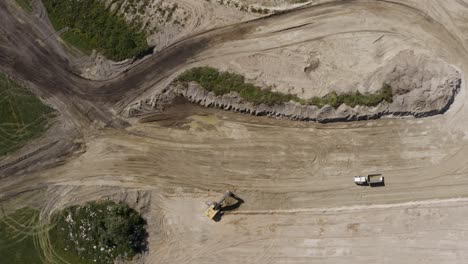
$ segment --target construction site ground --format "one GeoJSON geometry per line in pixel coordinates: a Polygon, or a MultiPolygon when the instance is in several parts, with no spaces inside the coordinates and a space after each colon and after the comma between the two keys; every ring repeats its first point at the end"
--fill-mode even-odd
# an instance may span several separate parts
{"type": "Polygon", "coordinates": [[[385,118],[379,120],[323,124],[284,120],[240,114],[182,103],[163,113],[147,118],[153,122],[141,122],[136,118],[125,118],[121,114],[130,103],[164,87],[179,72],[194,65],[220,63],[236,56],[266,52],[272,49],[342,34],[372,34],[377,40],[382,34],[398,38],[415,51],[423,50],[453,65],[463,73],[468,71],[468,1],[316,1],[304,8],[191,36],[134,65],[127,71],[108,81],[90,81],[74,73],[68,62],[66,53],[43,14],[29,15],[18,8],[12,0],[0,1],[0,70],[24,81],[60,113],[47,133],[19,151],[0,160],[0,201],[8,207],[20,207],[28,203],[36,204],[40,196],[43,217],[64,206],[109,197],[127,202],[141,209],[148,222],[150,250],[138,261],[145,263],[465,263],[468,256],[468,157],[468,114],[466,85],[463,79],[461,90],[446,114],[425,118],[385,118]],[[229,189],[245,201],[238,210],[226,212],[220,222],[214,222],[204,216],[207,202],[216,200],[229,189]],[[354,185],[353,176],[381,172],[385,177],[385,186],[374,188],[354,185]]]}

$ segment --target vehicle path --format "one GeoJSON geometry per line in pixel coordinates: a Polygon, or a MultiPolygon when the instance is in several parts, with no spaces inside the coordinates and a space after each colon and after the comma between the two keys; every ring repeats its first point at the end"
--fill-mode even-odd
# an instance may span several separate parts
{"type": "Polygon", "coordinates": [[[10,0],[0,4],[0,55],[0,69],[32,84],[35,90],[59,110],[64,128],[43,142],[43,147],[58,140],[50,149],[39,147],[0,162],[0,200],[10,199],[21,193],[40,189],[49,194],[46,209],[52,211],[63,206],[131,190],[145,190],[152,194],[148,219],[153,221],[150,251],[143,261],[147,263],[251,263],[252,258],[258,263],[308,263],[320,259],[320,263],[462,263],[467,258],[468,228],[465,223],[468,192],[468,138],[466,134],[468,126],[465,81],[450,110],[446,114],[422,119],[393,119],[331,124],[302,123],[216,111],[198,115],[210,110],[193,110],[194,114],[170,119],[176,125],[167,125],[163,122],[141,123],[118,116],[128,104],[149,93],[161,89],[181,71],[189,67],[264,51],[346,34],[374,33],[376,37],[387,34],[400,38],[417,50],[423,50],[454,65],[462,72],[468,71],[467,38],[468,9],[454,1],[332,1],[250,22],[214,30],[187,38],[156,55],[139,63],[127,72],[111,80],[100,82],[86,80],[73,73],[60,46],[52,39],[42,44],[39,40],[53,31],[16,10],[10,0]],[[221,223],[213,223],[202,217],[206,202],[214,199],[229,188],[247,202],[237,211],[226,215],[221,223]],[[382,172],[386,180],[386,187],[374,188],[354,186],[353,175],[382,172]],[[56,164],[41,164],[56,158],[56,164]]]}

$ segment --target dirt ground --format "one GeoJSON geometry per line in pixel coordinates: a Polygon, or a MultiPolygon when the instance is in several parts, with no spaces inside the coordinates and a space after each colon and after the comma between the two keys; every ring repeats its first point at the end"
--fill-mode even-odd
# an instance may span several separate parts
{"type": "MultiPolygon", "coordinates": [[[[149,223],[150,238],[149,251],[139,262],[146,263],[465,263],[467,258],[468,228],[465,220],[468,215],[468,112],[465,82],[451,107],[445,114],[421,119],[386,119],[345,123],[319,124],[250,116],[181,104],[150,122],[142,123],[135,119],[126,119],[120,115],[128,105],[162,89],[181,71],[194,65],[231,63],[250,54],[264,54],[278,49],[332,37],[364,34],[373,41],[384,35],[398,40],[394,51],[388,46],[389,55],[404,47],[438,58],[464,72],[468,69],[468,1],[330,1],[312,4],[306,8],[254,21],[221,28],[192,36],[135,65],[124,73],[109,81],[90,81],[77,76],[69,65],[66,54],[42,15],[28,15],[20,11],[12,0],[0,1],[0,69],[31,84],[33,90],[61,113],[51,131],[42,138],[11,156],[0,160],[0,200],[10,205],[18,195],[40,190],[44,193],[44,216],[63,206],[110,196],[130,203],[132,192],[145,193],[142,210],[149,223]],[[227,190],[231,190],[246,202],[237,210],[227,213],[220,222],[213,222],[203,216],[206,202],[218,199],[227,190]],[[387,186],[375,188],[354,186],[353,175],[382,172],[387,186]]],[[[348,48],[346,41],[336,52],[343,55],[348,48]]],[[[17,207],[25,204],[24,199],[18,199],[17,207]]]]}

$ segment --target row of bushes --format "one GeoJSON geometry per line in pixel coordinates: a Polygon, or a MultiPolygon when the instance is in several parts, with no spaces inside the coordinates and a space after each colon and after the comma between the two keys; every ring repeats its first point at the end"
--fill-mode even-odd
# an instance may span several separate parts
{"type": "Polygon", "coordinates": [[[96,0],[43,0],[51,22],[57,31],[67,27],[70,29],[62,35],[62,38],[70,44],[89,54],[94,50],[101,52],[108,58],[115,60],[121,60],[135,56],[147,50],[148,46],[145,34],[141,32],[137,29],[127,24],[123,17],[111,12],[102,1],[96,0]]]}
{"type": "Polygon", "coordinates": [[[336,108],[343,104],[353,107],[357,105],[370,106],[375,106],[383,101],[392,102],[393,94],[390,85],[384,84],[381,90],[372,94],[363,94],[358,91],[351,93],[337,94],[336,92],[332,92],[323,97],[315,97],[306,100],[300,98],[295,95],[276,92],[261,88],[250,83],[246,83],[245,79],[242,75],[226,72],[221,72],[214,68],[205,66],[193,68],[186,71],[179,76],[177,80],[183,83],[196,82],[205,89],[214,92],[217,96],[226,94],[232,91],[238,92],[241,97],[250,102],[257,104],[276,105],[291,101],[295,101],[305,105],[315,105],[322,108],[325,104],[336,108]]]}
{"type": "Polygon", "coordinates": [[[365,106],[376,106],[380,103],[384,101],[389,103],[393,102],[393,95],[391,86],[387,84],[384,84],[381,90],[375,93],[369,93],[363,94],[358,91],[352,93],[348,93],[338,94],[334,91],[330,93],[323,97],[314,97],[310,99],[306,100],[299,99],[302,104],[315,105],[319,107],[323,107],[325,105],[329,105],[336,108],[345,103],[347,106],[354,107],[358,105],[365,106]]]}
{"type": "Polygon", "coordinates": [[[178,77],[178,81],[186,83],[193,81],[198,83],[205,89],[213,92],[217,95],[222,95],[234,91],[238,92],[241,97],[256,104],[265,103],[263,104],[274,105],[296,99],[295,96],[291,95],[273,92],[267,90],[263,90],[253,84],[247,83],[242,75],[225,72],[219,72],[217,69],[209,67],[197,67],[186,71],[178,77]]]}

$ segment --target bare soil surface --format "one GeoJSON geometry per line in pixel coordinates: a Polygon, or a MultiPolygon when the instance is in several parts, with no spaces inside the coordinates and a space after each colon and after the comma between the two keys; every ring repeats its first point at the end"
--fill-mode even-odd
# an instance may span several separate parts
{"type": "MultiPolygon", "coordinates": [[[[390,60],[404,49],[443,62],[440,70],[450,65],[462,75],[468,70],[468,4],[463,1],[330,1],[254,21],[223,27],[189,37],[130,67],[126,72],[106,81],[90,81],[77,75],[61,45],[57,41],[50,26],[38,14],[28,15],[20,10],[13,0],[0,1],[0,69],[28,82],[32,88],[60,113],[60,120],[48,134],[11,156],[0,160],[0,200],[10,208],[32,203],[40,196],[44,216],[63,206],[106,197],[126,202],[143,212],[149,223],[150,249],[137,263],[310,263],[315,261],[326,263],[466,263],[468,237],[466,233],[468,168],[468,118],[466,84],[462,81],[460,90],[449,110],[442,115],[419,119],[386,119],[344,123],[322,124],[278,120],[200,108],[181,102],[164,114],[147,116],[141,121],[120,116],[129,105],[163,90],[184,69],[200,65],[230,65],[239,58],[268,52],[332,37],[369,35],[369,44],[383,36],[380,41],[392,36],[395,50],[384,46],[384,59],[370,58],[383,71],[390,60]],[[246,201],[238,210],[227,212],[218,223],[204,217],[205,202],[217,200],[227,188],[246,201]],[[385,187],[372,188],[353,185],[352,176],[374,172],[384,173],[385,187]],[[27,202],[21,197],[33,193],[27,202]]],[[[372,67],[358,64],[353,70],[365,79],[372,67]]],[[[343,40],[343,47],[336,47],[337,54],[353,53],[343,40]]],[[[45,239],[40,245],[52,252],[45,239]]]]}
{"type": "MultiPolygon", "coordinates": [[[[253,5],[236,1],[229,1],[229,5],[227,1],[205,0],[154,0],[136,1],[116,0],[118,1],[102,0],[114,12],[124,17],[130,25],[138,25],[137,28],[146,33],[148,44],[154,48],[153,53],[157,54],[166,48],[188,37],[205,31],[224,26],[254,19],[267,14],[253,12],[250,8],[253,5]]],[[[96,80],[106,80],[115,77],[131,67],[134,61],[129,59],[120,62],[116,62],[108,59],[99,54],[93,54],[90,56],[86,56],[78,52],[73,60],[73,64],[77,66],[80,75],[86,78],[96,80]]]]}

